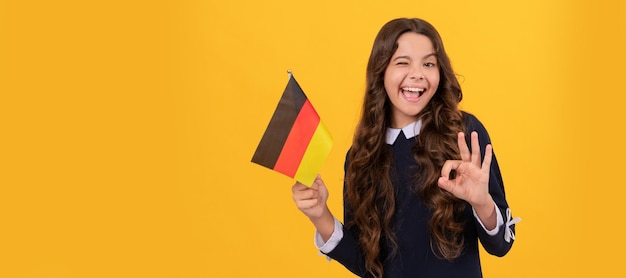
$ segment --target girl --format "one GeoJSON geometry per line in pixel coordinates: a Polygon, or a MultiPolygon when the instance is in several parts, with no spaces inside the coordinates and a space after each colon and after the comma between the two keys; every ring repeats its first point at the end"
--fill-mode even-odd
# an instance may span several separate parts
{"type": "Polygon", "coordinates": [[[510,250],[514,239],[514,225],[519,219],[511,220],[500,171],[486,130],[474,116],[459,110],[458,105],[462,98],[462,92],[438,33],[433,26],[424,20],[401,18],[390,21],[384,25],[376,37],[367,67],[367,82],[362,115],[346,158],[344,192],[344,226],[337,220],[327,207],[328,191],[319,175],[311,188],[299,183],[294,184],[292,191],[295,204],[312,222],[317,229],[315,242],[321,252],[338,261],[355,274],[362,277],[482,277],[478,247],[478,239],[488,253],[501,257],[510,250]]]}

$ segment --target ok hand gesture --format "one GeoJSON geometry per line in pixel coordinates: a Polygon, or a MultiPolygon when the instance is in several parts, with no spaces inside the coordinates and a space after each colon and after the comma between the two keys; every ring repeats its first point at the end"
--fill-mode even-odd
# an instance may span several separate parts
{"type": "Polygon", "coordinates": [[[458,138],[458,145],[460,150],[461,160],[449,160],[444,163],[441,172],[441,176],[438,181],[438,185],[455,196],[466,201],[475,208],[484,207],[487,205],[493,206],[493,200],[489,192],[489,186],[490,166],[492,158],[492,147],[489,143],[486,147],[484,160],[481,164],[481,158],[480,149],[477,132],[471,132],[471,139],[472,151],[471,154],[465,140],[465,134],[459,131],[458,138]],[[456,174],[454,178],[449,177],[453,169],[456,174]]]}

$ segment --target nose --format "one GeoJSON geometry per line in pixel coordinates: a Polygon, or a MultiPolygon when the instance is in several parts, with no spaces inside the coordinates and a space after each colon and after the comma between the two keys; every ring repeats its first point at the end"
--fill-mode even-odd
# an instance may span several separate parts
{"type": "Polygon", "coordinates": [[[420,80],[424,79],[423,71],[417,66],[413,66],[415,67],[411,67],[409,74],[409,78],[413,80],[420,80]]]}

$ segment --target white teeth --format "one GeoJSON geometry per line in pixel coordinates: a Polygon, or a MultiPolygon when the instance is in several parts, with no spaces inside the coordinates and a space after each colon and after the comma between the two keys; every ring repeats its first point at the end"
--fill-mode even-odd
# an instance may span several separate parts
{"type": "Polygon", "coordinates": [[[422,92],[425,90],[422,88],[404,88],[402,89],[406,91],[417,92],[422,92]]]}

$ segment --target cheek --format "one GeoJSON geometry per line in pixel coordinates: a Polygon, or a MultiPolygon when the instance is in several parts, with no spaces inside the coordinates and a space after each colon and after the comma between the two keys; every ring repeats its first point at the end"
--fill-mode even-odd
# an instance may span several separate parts
{"type": "Polygon", "coordinates": [[[388,94],[392,88],[393,80],[389,75],[385,75],[384,82],[384,87],[387,93],[388,94]]]}
{"type": "Polygon", "coordinates": [[[433,80],[433,85],[436,89],[438,87],[440,83],[440,79],[439,78],[435,78],[437,79],[433,80]]]}
{"type": "Polygon", "coordinates": [[[440,76],[438,72],[434,74],[429,78],[429,82],[432,88],[434,88],[436,90],[438,88],[440,81],[440,76]]]}
{"type": "Polygon", "coordinates": [[[384,85],[386,89],[392,89],[397,88],[402,81],[403,76],[399,73],[395,71],[389,71],[385,73],[384,81],[384,85]]]}

